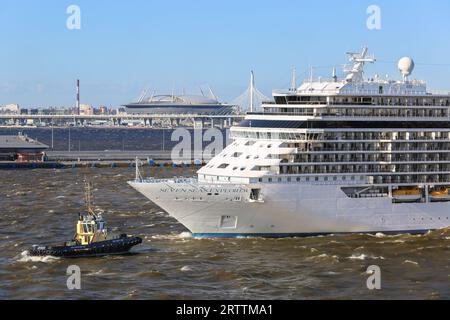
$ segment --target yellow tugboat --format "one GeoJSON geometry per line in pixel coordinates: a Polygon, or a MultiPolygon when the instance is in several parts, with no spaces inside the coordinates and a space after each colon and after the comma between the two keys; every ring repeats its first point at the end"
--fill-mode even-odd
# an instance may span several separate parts
{"type": "Polygon", "coordinates": [[[441,187],[440,188],[436,188],[430,192],[430,200],[433,202],[446,201],[450,201],[449,187],[441,187]]]}
{"type": "Polygon", "coordinates": [[[76,257],[97,256],[117,254],[122,254],[126,253],[134,246],[142,243],[142,238],[129,236],[125,234],[117,236],[109,235],[105,221],[100,213],[96,214],[92,209],[91,203],[92,201],[92,187],[90,183],[86,182],[85,203],[86,201],[86,214],[79,214],[79,218],[76,227],[76,233],[73,240],[68,242],[61,246],[44,246],[34,245],[30,251],[30,256],[76,257]]]}

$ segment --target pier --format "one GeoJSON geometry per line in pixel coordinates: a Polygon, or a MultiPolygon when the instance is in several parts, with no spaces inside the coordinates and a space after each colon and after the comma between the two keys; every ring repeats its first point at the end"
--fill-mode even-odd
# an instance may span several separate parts
{"type": "Polygon", "coordinates": [[[191,159],[182,159],[174,162],[171,158],[171,151],[48,151],[45,155],[45,161],[41,162],[0,161],[0,169],[33,169],[42,168],[46,169],[67,168],[75,168],[90,167],[94,168],[117,167],[135,167],[137,158],[139,161],[139,165],[144,166],[172,167],[202,166],[212,158],[201,153],[193,153],[191,159]]]}

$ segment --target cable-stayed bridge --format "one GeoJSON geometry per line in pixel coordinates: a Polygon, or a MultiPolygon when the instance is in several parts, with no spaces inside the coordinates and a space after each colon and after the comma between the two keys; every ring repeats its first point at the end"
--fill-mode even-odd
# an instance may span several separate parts
{"type": "Polygon", "coordinates": [[[249,87],[238,97],[231,101],[231,104],[238,106],[241,112],[254,112],[259,111],[261,106],[263,102],[271,101],[272,99],[266,96],[256,88],[254,78],[254,74],[252,70],[251,77],[249,87]]]}

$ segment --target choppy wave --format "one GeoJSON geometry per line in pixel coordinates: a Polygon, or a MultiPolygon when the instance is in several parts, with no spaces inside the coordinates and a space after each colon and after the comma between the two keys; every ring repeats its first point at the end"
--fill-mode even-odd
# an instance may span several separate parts
{"type": "Polygon", "coordinates": [[[106,276],[104,277],[112,276],[116,276],[117,274],[118,273],[110,272],[105,272],[105,271],[101,269],[99,270],[94,272],[90,272],[85,275],[88,276],[106,276]]]}
{"type": "Polygon", "coordinates": [[[183,233],[175,234],[159,234],[151,235],[152,240],[153,239],[160,240],[171,240],[190,239],[194,239],[192,233],[188,232],[181,232],[183,233]]]}
{"type": "Polygon", "coordinates": [[[353,254],[352,256],[348,257],[348,259],[353,260],[364,260],[368,259],[375,260],[384,260],[386,259],[382,256],[379,256],[367,255],[363,253],[359,254],[353,254]]]}
{"type": "Polygon", "coordinates": [[[60,258],[51,256],[31,256],[29,252],[30,251],[24,251],[14,259],[18,262],[26,263],[30,262],[34,262],[51,263],[60,260],[60,258]]]}
{"type": "Polygon", "coordinates": [[[189,272],[193,270],[192,267],[188,266],[182,266],[184,267],[180,268],[180,271],[185,272],[189,272]]]}
{"type": "Polygon", "coordinates": [[[417,266],[419,266],[419,263],[415,261],[407,260],[406,260],[402,263],[407,264],[411,264],[417,266]]]}
{"type": "MultiPolygon", "coordinates": [[[[390,272],[389,292],[382,290],[377,297],[427,299],[432,291],[441,299],[450,299],[448,291],[448,260],[450,230],[441,230],[422,235],[397,235],[375,234],[330,235],[323,237],[268,239],[252,237],[248,239],[196,238],[170,216],[130,188],[126,182],[134,177],[133,168],[84,168],[86,169],[53,171],[39,170],[27,171],[26,175],[11,171],[2,172],[2,182],[9,186],[8,190],[0,190],[4,220],[1,224],[0,247],[0,276],[7,284],[6,295],[16,299],[59,299],[67,297],[58,288],[65,286],[67,265],[79,264],[83,275],[83,295],[89,299],[128,299],[127,292],[137,299],[172,298],[177,297],[189,299],[269,299],[372,298],[374,293],[365,289],[365,266],[375,264],[390,272]],[[32,243],[48,242],[56,245],[72,238],[78,213],[83,207],[83,176],[87,176],[94,181],[98,190],[94,195],[95,207],[104,211],[104,216],[116,233],[136,234],[146,240],[143,244],[132,249],[134,255],[72,259],[68,260],[52,257],[32,257],[25,250],[32,243]],[[423,285],[412,291],[411,283],[404,278],[405,273],[412,279],[423,285]]],[[[165,178],[175,174],[167,169],[153,168],[152,176],[165,178]]],[[[176,176],[190,176],[196,170],[187,168],[185,172],[177,172],[176,176]]]]}

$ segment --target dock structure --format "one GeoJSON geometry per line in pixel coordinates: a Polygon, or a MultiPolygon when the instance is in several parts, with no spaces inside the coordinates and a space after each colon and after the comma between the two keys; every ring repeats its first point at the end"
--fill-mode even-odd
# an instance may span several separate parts
{"type": "Polygon", "coordinates": [[[45,151],[50,147],[33,139],[32,139],[25,135],[20,134],[15,136],[9,135],[0,135],[0,161],[6,161],[29,162],[29,161],[36,162],[43,162],[45,157],[45,151]]]}
{"type": "Polygon", "coordinates": [[[245,114],[236,114],[231,114],[127,114],[105,115],[81,115],[71,114],[63,115],[57,114],[53,115],[37,114],[0,114],[0,125],[5,125],[13,123],[15,125],[29,125],[31,121],[36,125],[45,125],[49,126],[57,124],[69,124],[77,126],[82,126],[91,124],[96,122],[105,121],[114,126],[119,126],[135,122],[139,122],[145,127],[181,127],[210,128],[217,127],[222,129],[230,127],[240,122],[245,116],[245,114]]]}
{"type": "Polygon", "coordinates": [[[151,165],[158,165],[163,164],[167,165],[188,164],[202,164],[208,161],[212,158],[212,155],[203,154],[202,152],[192,152],[189,158],[172,159],[172,155],[171,151],[50,151],[46,153],[46,161],[52,162],[73,163],[89,163],[93,164],[98,163],[116,164],[123,163],[129,163],[133,162],[137,159],[144,163],[151,165]]]}
{"type": "Polygon", "coordinates": [[[0,160],[0,169],[13,169],[62,168],[84,168],[82,167],[97,168],[132,167],[136,166],[136,159],[138,159],[140,166],[157,167],[182,167],[203,166],[213,156],[200,153],[193,152],[189,159],[172,159],[171,151],[48,151],[44,153],[39,161],[24,161],[12,160],[12,158],[5,158],[0,160]]]}

